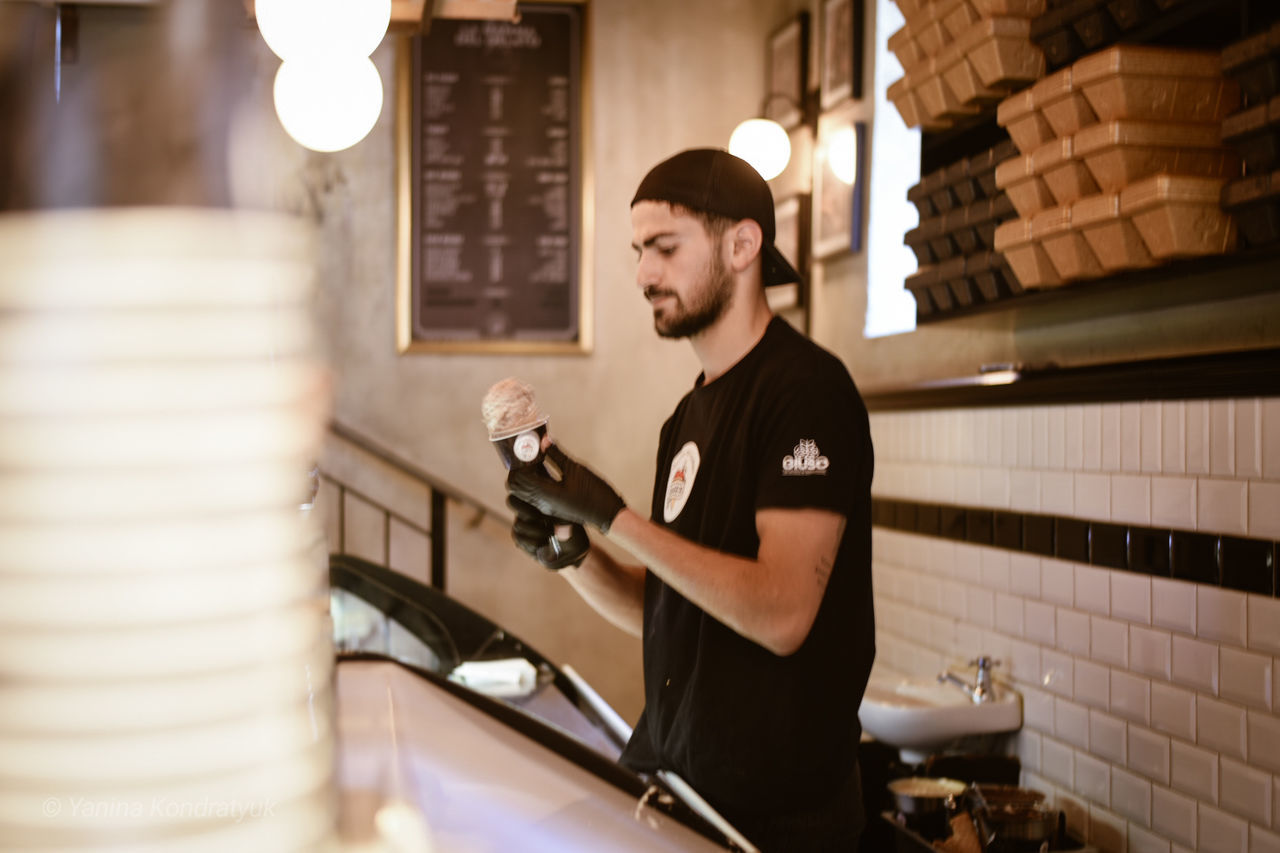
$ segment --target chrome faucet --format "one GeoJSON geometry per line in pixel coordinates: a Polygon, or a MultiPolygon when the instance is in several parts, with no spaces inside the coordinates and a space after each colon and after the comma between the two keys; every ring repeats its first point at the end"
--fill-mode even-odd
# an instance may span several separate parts
{"type": "Polygon", "coordinates": [[[991,669],[994,665],[998,665],[1001,661],[994,661],[988,656],[981,656],[976,659],[969,661],[969,666],[977,666],[976,680],[972,685],[945,669],[937,678],[938,682],[949,682],[955,684],[968,694],[974,704],[994,701],[995,697],[991,674],[991,669]]]}

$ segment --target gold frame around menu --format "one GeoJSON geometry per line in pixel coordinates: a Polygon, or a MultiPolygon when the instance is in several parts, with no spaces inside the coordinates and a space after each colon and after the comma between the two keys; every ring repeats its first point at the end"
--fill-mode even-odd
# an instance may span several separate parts
{"type": "Polygon", "coordinates": [[[578,285],[578,338],[573,341],[544,341],[523,339],[425,340],[413,338],[413,311],[412,255],[414,239],[412,153],[412,47],[409,37],[401,37],[396,42],[395,162],[396,206],[396,290],[395,327],[397,352],[403,354],[444,353],[562,355],[586,355],[593,351],[593,287],[589,284],[593,273],[594,219],[594,164],[591,146],[591,72],[589,34],[590,5],[588,0],[522,0],[530,4],[582,6],[582,38],[580,62],[580,121],[581,181],[578,285]]]}

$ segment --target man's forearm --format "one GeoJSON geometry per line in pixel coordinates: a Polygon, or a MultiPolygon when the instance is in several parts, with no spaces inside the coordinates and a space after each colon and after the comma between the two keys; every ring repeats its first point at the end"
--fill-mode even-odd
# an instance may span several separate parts
{"type": "Polygon", "coordinates": [[[765,528],[761,530],[761,549],[756,559],[742,558],[701,546],[646,520],[626,508],[613,521],[608,538],[631,553],[673,589],[736,632],[781,656],[795,652],[806,638],[821,601],[844,524],[841,516],[823,511],[785,511],[785,528],[780,523],[781,513],[765,510],[765,528]]]}
{"type": "Polygon", "coordinates": [[[620,563],[600,547],[592,548],[581,567],[563,569],[561,573],[588,604],[614,625],[637,637],[642,636],[644,584],[645,568],[620,563]]]}

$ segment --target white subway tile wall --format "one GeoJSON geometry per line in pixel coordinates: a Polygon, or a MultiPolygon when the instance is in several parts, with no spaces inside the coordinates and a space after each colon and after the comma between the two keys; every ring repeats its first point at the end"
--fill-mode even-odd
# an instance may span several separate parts
{"type": "Polygon", "coordinates": [[[1235,421],[1236,454],[1235,473],[1239,478],[1256,479],[1262,477],[1261,418],[1262,409],[1259,400],[1241,400],[1236,403],[1235,421]]]}
{"type": "Polygon", "coordinates": [[[1152,620],[1155,625],[1186,634],[1194,634],[1196,625],[1196,585],[1189,582],[1159,578],[1152,578],[1152,620]]]}
{"type": "Polygon", "coordinates": [[[1226,400],[1215,400],[1210,403],[1209,444],[1209,473],[1219,476],[1232,476],[1235,472],[1236,445],[1235,440],[1235,410],[1234,401],[1226,400]]]}
{"type": "Polygon", "coordinates": [[[1127,761],[1126,734],[1127,729],[1124,721],[1099,711],[1090,711],[1090,746],[1092,753],[1114,764],[1124,765],[1127,761]]]}
{"type": "Polygon", "coordinates": [[[1111,807],[1144,826],[1150,826],[1152,814],[1152,786],[1148,780],[1138,775],[1112,766],[1112,794],[1111,807]]]}
{"type": "Polygon", "coordinates": [[[1151,791],[1152,819],[1148,826],[1174,843],[1183,845],[1189,849],[1195,849],[1197,841],[1197,801],[1159,786],[1151,791]]]}
{"type": "Polygon", "coordinates": [[[1197,513],[1197,486],[1198,482],[1195,478],[1163,476],[1152,478],[1151,491],[1151,520],[1153,525],[1182,530],[1194,530],[1196,526],[1197,513]]]}
{"type": "Polygon", "coordinates": [[[1198,803],[1199,845],[1197,849],[1209,853],[1248,853],[1248,826],[1246,822],[1214,807],[1203,803],[1198,803]]]}
{"type": "Polygon", "coordinates": [[[1216,753],[1173,739],[1171,743],[1171,781],[1174,788],[1195,797],[1199,800],[1217,804],[1218,800],[1218,778],[1219,758],[1216,753]]]}
{"type": "Polygon", "coordinates": [[[1168,401],[1161,404],[1161,470],[1167,473],[1181,473],[1187,471],[1186,446],[1186,421],[1185,404],[1178,401],[1168,401]]]}
{"type": "Polygon", "coordinates": [[[1250,482],[1248,488],[1248,517],[1249,535],[1256,538],[1272,537],[1280,539],[1280,483],[1266,482],[1250,482]]]}
{"type": "Polygon", "coordinates": [[[1128,853],[1170,853],[1170,842],[1132,822],[1127,826],[1128,840],[1128,853]]]}
{"type": "Polygon", "coordinates": [[[1242,646],[1246,644],[1247,624],[1247,594],[1240,592],[1201,585],[1197,590],[1197,634],[1203,638],[1242,646]]]}
{"type": "Polygon", "coordinates": [[[1225,757],[1221,759],[1220,802],[1221,807],[1234,814],[1263,825],[1270,825],[1272,805],[1271,778],[1270,774],[1225,757]]]}
{"type": "Polygon", "coordinates": [[[1210,470],[1209,456],[1210,424],[1210,405],[1206,402],[1188,402],[1186,406],[1187,473],[1199,475],[1208,474],[1210,470]]]}
{"type": "Polygon", "coordinates": [[[1248,483],[1243,481],[1209,478],[1202,478],[1198,481],[1197,496],[1197,517],[1201,528],[1236,535],[1246,535],[1248,523],[1247,510],[1248,483]]]}
{"type": "Polygon", "coordinates": [[[1280,833],[1269,832],[1256,825],[1250,825],[1250,853],[1280,853],[1280,833]]]}
{"type": "Polygon", "coordinates": [[[1262,479],[1273,481],[1280,480],[1280,430],[1275,429],[1275,424],[1280,422],[1280,398],[1271,398],[1261,401],[1262,416],[1261,443],[1262,451],[1262,479]]]}
{"type": "Polygon", "coordinates": [[[1194,741],[1196,728],[1196,696],[1194,692],[1163,683],[1157,682],[1150,686],[1152,707],[1151,721],[1152,727],[1188,741],[1194,741]]]}
{"type": "Polygon", "coordinates": [[[1188,687],[1208,693],[1218,695],[1219,675],[1219,648],[1217,644],[1200,641],[1181,635],[1173,635],[1173,681],[1188,687]]]}
{"type": "MultiPolygon", "coordinates": [[[[880,665],[924,675],[984,652],[1003,659],[996,676],[1011,682],[1023,695],[1024,726],[1008,748],[1022,760],[1024,784],[1044,790],[1067,815],[1070,829],[1105,853],[1183,853],[1187,851],[1280,852],[1280,598],[1136,574],[877,527],[872,538],[880,665]]],[[[945,503],[1272,540],[1280,538],[1280,398],[874,413],[871,421],[878,465],[872,493],[879,498],[945,503]]]]}

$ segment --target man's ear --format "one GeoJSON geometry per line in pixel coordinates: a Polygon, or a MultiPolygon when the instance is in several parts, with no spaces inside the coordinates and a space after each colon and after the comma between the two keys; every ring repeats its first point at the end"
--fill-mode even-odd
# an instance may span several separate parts
{"type": "Polygon", "coordinates": [[[739,221],[730,228],[729,235],[732,241],[731,246],[731,266],[735,271],[740,272],[744,270],[759,257],[763,247],[763,234],[760,226],[754,219],[745,219],[739,221]]]}

